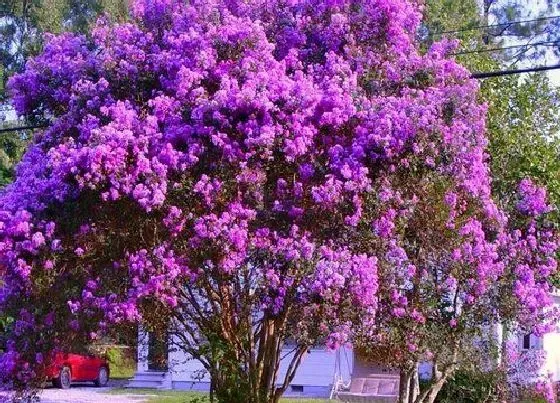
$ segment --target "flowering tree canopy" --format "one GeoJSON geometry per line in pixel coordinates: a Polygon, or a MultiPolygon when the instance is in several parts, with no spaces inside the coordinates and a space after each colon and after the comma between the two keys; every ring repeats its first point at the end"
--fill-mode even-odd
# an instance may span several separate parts
{"type": "Polygon", "coordinates": [[[445,56],[454,44],[438,43],[422,55],[414,39],[421,15],[419,5],[405,0],[216,0],[210,1],[136,0],[130,24],[112,24],[100,19],[90,38],[68,34],[50,38],[43,53],[28,63],[25,71],[9,80],[14,104],[19,114],[42,113],[52,124],[34,139],[18,168],[16,180],[0,197],[0,250],[4,281],[1,308],[14,319],[0,364],[3,376],[24,387],[38,378],[45,354],[71,340],[90,340],[127,322],[171,328],[178,346],[203,363],[219,399],[229,402],[277,402],[310,346],[323,342],[333,349],[350,340],[405,343],[413,361],[434,346],[422,341],[432,323],[452,330],[480,321],[504,289],[519,304],[514,316],[533,326],[549,302],[546,277],[555,270],[553,233],[538,226],[533,218],[547,211],[546,196],[529,181],[523,182],[519,207],[531,223],[528,231],[509,232],[508,217],[493,204],[485,152],[485,108],[477,102],[477,84],[469,78],[469,72],[445,56]],[[282,346],[289,341],[294,346],[284,379],[277,379],[282,346]],[[452,296],[450,311],[439,309],[452,296]]]}

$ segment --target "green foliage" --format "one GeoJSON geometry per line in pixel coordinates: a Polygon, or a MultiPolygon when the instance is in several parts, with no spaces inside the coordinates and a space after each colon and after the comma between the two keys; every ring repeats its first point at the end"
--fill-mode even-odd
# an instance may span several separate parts
{"type": "MultiPolygon", "coordinates": [[[[557,0],[548,0],[536,2],[528,0],[510,0],[506,1],[486,0],[477,1],[441,0],[426,0],[426,7],[427,22],[431,28],[431,32],[447,32],[446,36],[451,36],[462,41],[463,50],[473,50],[484,47],[488,50],[492,49],[505,48],[498,51],[493,50],[483,55],[487,59],[492,58],[505,62],[510,65],[523,60],[538,60],[554,54],[558,57],[560,48],[558,45],[560,20],[551,17],[558,15],[560,4],[557,0]],[[513,48],[507,48],[512,44],[525,46],[513,48]],[[547,46],[536,46],[541,42],[547,42],[547,46]]],[[[477,56],[470,54],[464,59],[469,59],[477,56]]],[[[435,35],[436,40],[442,35],[435,35]]]]}
{"type": "Polygon", "coordinates": [[[548,188],[551,201],[556,206],[560,205],[560,161],[559,157],[560,147],[560,122],[557,117],[560,113],[560,91],[552,87],[546,76],[542,74],[534,74],[521,81],[514,76],[488,80],[483,84],[483,96],[489,106],[488,123],[490,143],[489,148],[494,184],[493,188],[498,199],[504,208],[510,208],[517,183],[523,178],[530,177],[548,188]]]}
{"type": "MultiPolygon", "coordinates": [[[[24,151],[29,139],[29,134],[24,132],[12,131],[0,132],[0,188],[11,182],[14,172],[15,165],[19,160],[24,151]]],[[[1,123],[0,128],[2,128],[1,123]]]]}
{"type": "Polygon", "coordinates": [[[134,351],[131,349],[126,349],[114,347],[106,349],[106,358],[109,363],[110,373],[112,379],[128,379],[134,376],[136,368],[136,362],[134,358],[134,351]]]}
{"type": "Polygon", "coordinates": [[[474,370],[458,370],[449,381],[448,380],[438,395],[435,403],[474,403],[495,402],[499,401],[504,383],[504,377],[503,373],[496,371],[486,372],[474,370]]]}
{"type": "Polygon", "coordinates": [[[42,0],[39,6],[34,9],[33,12],[36,17],[36,22],[37,30],[41,32],[59,33],[64,30],[64,26],[63,22],[66,11],[66,4],[67,0],[42,0]]]}
{"type": "MultiPolygon", "coordinates": [[[[5,329],[9,327],[13,322],[13,318],[4,314],[0,312],[0,335],[2,335],[5,331],[5,329]]],[[[0,337],[0,353],[4,351],[5,349],[4,341],[2,337],[0,337]]]]}
{"type": "Polygon", "coordinates": [[[127,0],[47,0],[62,3],[63,3],[61,16],[64,23],[65,29],[73,31],[87,34],[92,24],[100,14],[106,14],[117,20],[121,20],[127,17],[127,0]]]}
{"type": "MultiPolygon", "coordinates": [[[[480,22],[480,11],[475,1],[439,0],[427,0],[426,5],[423,23],[427,30],[426,38],[429,43],[440,40],[444,32],[463,30],[477,26],[480,22]]],[[[463,46],[476,45],[481,39],[479,31],[474,30],[470,31],[464,31],[460,38],[463,43],[463,46]]]]}
{"type": "Polygon", "coordinates": [[[484,32],[475,28],[483,24],[482,12],[476,0],[427,0],[426,5],[423,24],[426,30],[424,42],[427,47],[432,43],[446,38],[459,40],[459,46],[455,51],[457,60],[472,72],[492,71],[501,68],[494,53],[484,52],[477,52],[486,48],[484,32]]]}

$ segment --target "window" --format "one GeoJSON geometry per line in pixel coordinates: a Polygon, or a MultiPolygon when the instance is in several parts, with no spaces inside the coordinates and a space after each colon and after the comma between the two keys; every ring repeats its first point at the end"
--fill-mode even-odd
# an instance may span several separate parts
{"type": "Polygon", "coordinates": [[[531,334],[525,334],[523,338],[523,342],[522,347],[524,350],[529,350],[531,347],[531,334]]]}
{"type": "Polygon", "coordinates": [[[291,385],[291,390],[292,392],[296,392],[303,393],[304,389],[305,388],[301,385],[291,385]]]}

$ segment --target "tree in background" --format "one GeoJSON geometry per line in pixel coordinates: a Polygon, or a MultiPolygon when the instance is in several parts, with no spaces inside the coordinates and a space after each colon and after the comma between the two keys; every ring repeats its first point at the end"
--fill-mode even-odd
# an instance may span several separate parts
{"type": "MultiPolygon", "coordinates": [[[[127,16],[126,0],[7,0],[0,3],[0,108],[5,108],[9,113],[9,103],[6,97],[5,86],[6,82],[11,75],[22,70],[28,58],[38,53],[42,47],[44,33],[60,33],[66,31],[85,33],[89,32],[90,25],[100,14],[105,13],[118,20],[123,20],[127,16]]],[[[33,134],[32,130],[21,130],[0,133],[0,188],[13,180],[15,166],[19,161],[25,148],[33,134]]],[[[9,122],[4,110],[0,110],[0,128],[4,129],[15,126],[20,126],[24,121],[9,122]]],[[[33,116],[24,116],[26,123],[35,123],[44,121],[45,117],[40,114],[33,116]]]]}
{"type": "MultiPolygon", "coordinates": [[[[106,12],[118,19],[124,19],[126,15],[126,0],[86,0],[82,1],[72,0],[7,0],[0,3],[0,48],[1,78],[0,89],[4,85],[9,77],[14,73],[22,70],[28,57],[36,54],[42,49],[43,33],[57,33],[68,31],[87,33],[90,25],[101,13],[106,12]]],[[[5,98],[5,94],[1,93],[0,100],[5,98]]]]}
{"type": "Polygon", "coordinates": [[[505,2],[497,0],[484,0],[483,15],[483,22],[495,25],[485,30],[486,44],[493,43],[503,45],[523,45],[518,47],[501,51],[502,59],[509,63],[526,60],[535,61],[542,63],[544,58],[548,56],[557,63],[560,55],[560,18],[558,18],[560,10],[560,4],[554,0],[535,1],[531,0],[512,0],[505,2]],[[520,23],[510,23],[518,21],[527,21],[520,23]]]}
{"type": "MultiPolygon", "coordinates": [[[[545,72],[520,76],[516,75],[492,78],[481,80],[481,99],[488,104],[488,129],[490,164],[493,180],[493,191],[501,207],[509,211],[515,210],[515,194],[517,182],[529,176],[548,189],[552,206],[560,206],[560,190],[559,186],[560,168],[559,156],[560,146],[560,123],[557,118],[560,113],[560,89],[553,87],[545,72]]],[[[429,0],[426,5],[422,39],[426,42],[444,37],[460,39],[460,48],[455,52],[457,60],[472,71],[489,71],[509,68],[507,51],[485,52],[489,48],[500,48],[500,36],[498,32],[491,36],[487,44],[484,40],[486,30],[479,28],[484,21],[483,14],[476,1],[440,0],[429,0]],[[460,15],[466,16],[461,21],[460,15]]],[[[504,18],[511,22],[519,20],[527,12],[525,8],[530,6],[530,2],[514,1],[504,5],[500,2],[488,2],[491,12],[500,16],[498,20],[505,25],[504,18]]],[[[513,25],[506,27],[533,36],[541,23],[552,24],[549,20],[536,21],[532,28],[513,25]]],[[[552,1],[543,9],[541,13],[551,13],[554,9],[552,1]]],[[[510,35],[509,31],[504,31],[503,35],[510,35]]]]}
{"type": "Polygon", "coordinates": [[[560,122],[558,118],[560,111],[560,91],[552,87],[545,74],[534,74],[520,80],[516,77],[504,77],[497,80],[487,80],[484,84],[483,93],[489,105],[488,129],[490,136],[490,146],[491,164],[494,180],[494,191],[505,208],[512,207],[512,197],[515,191],[515,184],[525,177],[533,177],[547,188],[554,206],[560,206],[560,122]]]}
{"type": "Polygon", "coordinates": [[[16,132],[0,133],[0,188],[8,184],[12,181],[15,167],[19,161],[28,143],[28,139],[25,132],[16,132]]]}

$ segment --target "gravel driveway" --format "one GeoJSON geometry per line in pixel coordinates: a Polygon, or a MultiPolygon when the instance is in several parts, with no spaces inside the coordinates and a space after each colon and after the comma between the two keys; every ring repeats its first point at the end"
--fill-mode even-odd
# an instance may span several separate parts
{"type": "MultiPolygon", "coordinates": [[[[79,385],[74,385],[68,390],[63,390],[50,387],[43,389],[40,395],[40,402],[43,403],[141,403],[146,402],[146,396],[135,395],[132,389],[129,394],[110,395],[106,393],[112,389],[111,387],[103,388],[98,388],[88,385],[79,385]]],[[[7,395],[0,391],[0,402],[6,401],[7,395]]]]}

